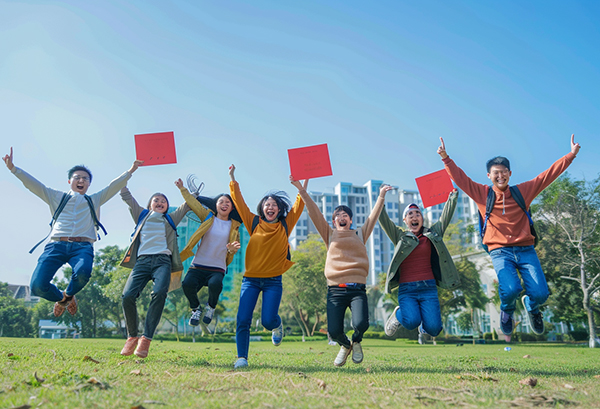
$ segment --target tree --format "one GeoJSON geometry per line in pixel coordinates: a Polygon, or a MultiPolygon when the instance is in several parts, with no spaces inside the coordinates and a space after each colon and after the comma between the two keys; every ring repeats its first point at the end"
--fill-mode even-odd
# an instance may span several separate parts
{"type": "MultiPolygon", "coordinates": [[[[571,301],[578,300],[586,315],[589,334],[589,347],[599,347],[596,338],[596,324],[595,313],[599,313],[597,294],[600,289],[600,230],[599,226],[600,210],[600,177],[591,182],[571,179],[570,174],[564,174],[539,195],[540,201],[537,211],[545,222],[544,231],[550,234],[541,240],[540,252],[549,277],[559,289],[558,295],[563,301],[571,295],[571,301]],[[572,291],[578,288],[580,297],[573,297],[572,291]],[[566,286],[560,280],[568,281],[571,285],[566,286]]],[[[575,315],[571,310],[571,318],[575,315]]]]}
{"type": "Polygon", "coordinates": [[[8,283],[0,283],[0,337],[31,337],[34,331],[31,322],[31,310],[25,307],[23,300],[16,300],[8,289],[8,283]]]}
{"type": "Polygon", "coordinates": [[[327,283],[324,272],[327,250],[319,235],[312,234],[291,253],[295,264],[286,272],[283,287],[282,305],[289,308],[301,327],[303,334],[311,336],[323,321],[326,311],[327,283]]]}

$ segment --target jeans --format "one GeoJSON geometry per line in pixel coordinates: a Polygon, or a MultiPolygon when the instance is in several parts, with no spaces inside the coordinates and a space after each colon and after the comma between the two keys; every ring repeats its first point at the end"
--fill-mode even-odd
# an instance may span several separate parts
{"type": "Polygon", "coordinates": [[[352,315],[352,326],[354,330],[352,337],[352,342],[361,342],[363,335],[369,327],[368,304],[367,297],[365,289],[355,289],[329,286],[327,296],[327,314],[328,332],[331,338],[339,344],[347,348],[351,348],[351,343],[344,331],[344,319],[347,308],[350,308],[352,315]]]}
{"type": "Polygon", "coordinates": [[[73,270],[69,284],[65,292],[69,296],[73,296],[83,289],[88,282],[91,276],[94,256],[92,243],[86,242],[74,242],[52,241],[45,245],[44,251],[40,257],[32,276],[30,286],[32,294],[50,301],[61,301],[63,298],[63,293],[51,282],[59,268],[60,268],[67,262],[73,270]]]}
{"type": "Polygon", "coordinates": [[[539,312],[539,306],[543,304],[549,296],[549,292],[545,276],[542,270],[540,262],[533,246],[515,246],[511,247],[503,247],[495,249],[490,252],[491,259],[498,278],[499,288],[499,293],[501,301],[501,310],[510,315],[514,313],[516,306],[516,301],[523,290],[519,273],[525,286],[525,291],[530,300],[531,312],[535,314],[539,312]]]}
{"type": "Polygon", "coordinates": [[[171,256],[164,254],[156,254],[154,255],[144,255],[137,258],[135,265],[123,289],[122,302],[126,326],[129,337],[138,337],[138,317],[136,305],[137,300],[147,283],[151,280],[154,282],[150,303],[146,317],[143,336],[151,340],[160,320],[164,307],[169,287],[171,274],[171,256]]]}
{"type": "Polygon", "coordinates": [[[191,309],[195,310],[199,308],[200,304],[198,293],[204,286],[208,286],[208,294],[209,292],[208,303],[212,309],[216,308],[219,297],[223,288],[223,283],[224,273],[221,272],[205,270],[201,268],[190,267],[182,283],[183,292],[188,300],[191,309]]]}
{"type": "Polygon", "coordinates": [[[396,317],[403,327],[410,330],[415,329],[421,324],[424,331],[431,336],[436,336],[442,331],[442,323],[440,307],[437,288],[435,279],[420,281],[401,283],[399,284],[398,295],[399,308],[396,313],[396,317]]]}
{"type": "Polygon", "coordinates": [[[252,322],[252,315],[258,299],[259,294],[262,290],[262,306],[261,321],[263,326],[268,330],[272,330],[280,326],[282,321],[278,313],[282,295],[282,276],[266,278],[243,277],[241,288],[237,319],[236,336],[237,354],[238,358],[248,358],[248,354],[250,337],[250,329],[252,322]]]}

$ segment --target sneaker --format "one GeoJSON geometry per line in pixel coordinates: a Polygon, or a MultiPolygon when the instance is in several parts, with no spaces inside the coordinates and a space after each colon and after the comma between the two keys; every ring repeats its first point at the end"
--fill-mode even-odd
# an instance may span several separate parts
{"type": "Polygon", "coordinates": [[[193,310],[189,321],[189,325],[192,326],[198,326],[200,322],[200,319],[202,312],[200,309],[195,309],[197,310],[193,310]]]}
{"type": "Polygon", "coordinates": [[[501,329],[504,334],[508,336],[511,335],[514,329],[515,323],[513,319],[512,315],[509,314],[503,311],[501,311],[500,316],[501,321],[500,324],[501,329]]]}
{"type": "Polygon", "coordinates": [[[363,360],[364,357],[362,347],[360,342],[353,342],[352,345],[352,361],[356,364],[360,364],[363,360]]]}
{"type": "Polygon", "coordinates": [[[149,348],[151,341],[152,340],[147,338],[143,336],[141,337],[140,337],[138,342],[137,347],[134,352],[135,355],[141,358],[145,358],[148,356],[149,348]]]}
{"type": "Polygon", "coordinates": [[[284,336],[283,331],[283,324],[281,323],[279,327],[275,328],[272,332],[272,342],[275,346],[279,346],[281,344],[283,336],[284,336]]]}
{"type": "Polygon", "coordinates": [[[528,295],[524,295],[521,300],[526,311],[527,311],[528,323],[533,332],[538,335],[542,335],[544,332],[544,325],[543,316],[541,312],[533,313],[531,311],[530,300],[528,295]]]}
{"type": "Polygon", "coordinates": [[[58,318],[59,317],[63,314],[66,308],[66,306],[65,302],[57,302],[54,304],[53,311],[53,315],[58,318]]]}
{"type": "Polygon", "coordinates": [[[234,364],[234,369],[239,369],[248,367],[248,362],[246,358],[238,358],[234,364]]]}
{"type": "Polygon", "coordinates": [[[422,325],[419,325],[418,330],[418,342],[420,345],[424,345],[425,344],[425,340],[424,338],[425,332],[422,327],[422,325]]]}
{"type": "Polygon", "coordinates": [[[75,296],[72,296],[70,301],[66,304],[66,309],[71,315],[75,315],[77,313],[78,307],[77,301],[75,296]]]}
{"type": "Polygon", "coordinates": [[[213,308],[207,303],[205,309],[205,313],[203,318],[203,322],[208,325],[212,320],[215,309],[213,308]]]}
{"type": "Polygon", "coordinates": [[[396,313],[399,309],[399,306],[397,306],[386,322],[384,329],[385,330],[385,334],[389,337],[393,337],[397,331],[401,324],[400,323],[396,317],[396,313]]]}
{"type": "Polygon", "coordinates": [[[139,337],[129,337],[126,342],[121,352],[121,355],[128,356],[132,355],[138,343],[139,337]]]}
{"type": "Polygon", "coordinates": [[[334,365],[338,367],[339,367],[343,366],[346,362],[347,358],[353,349],[352,347],[348,348],[342,345],[339,352],[334,361],[334,365]]]}

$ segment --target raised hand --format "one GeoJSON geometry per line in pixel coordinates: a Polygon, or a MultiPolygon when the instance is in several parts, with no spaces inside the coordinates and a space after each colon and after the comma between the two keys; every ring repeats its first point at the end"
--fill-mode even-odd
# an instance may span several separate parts
{"type": "Polygon", "coordinates": [[[577,155],[581,147],[579,143],[575,143],[574,138],[574,134],[572,134],[571,137],[571,152],[575,155],[577,155]]]}
{"type": "Polygon", "coordinates": [[[176,186],[180,189],[184,186],[183,182],[181,178],[180,178],[174,182],[176,186]]]}
{"type": "Polygon", "coordinates": [[[231,181],[235,181],[235,178],[234,173],[236,168],[234,164],[232,164],[229,168],[229,174],[231,181]]]}
{"type": "Polygon", "coordinates": [[[8,169],[12,171],[13,167],[14,169],[13,156],[13,149],[11,146],[10,151],[10,155],[5,155],[3,158],[4,161],[8,169]]]}
{"type": "Polygon", "coordinates": [[[300,181],[295,180],[291,174],[289,177],[289,179],[292,185],[296,187],[299,191],[302,190],[306,190],[307,184],[308,186],[308,180],[310,179],[306,179],[301,185],[300,181]]]}
{"type": "Polygon", "coordinates": [[[135,160],[133,163],[132,167],[129,169],[129,173],[133,174],[139,167],[139,166],[143,165],[144,161],[139,160],[135,160]]]}
{"type": "Polygon", "coordinates": [[[393,188],[392,186],[383,184],[380,188],[380,192],[379,196],[383,198],[384,198],[387,192],[391,190],[393,190],[393,188]]]}
{"type": "Polygon", "coordinates": [[[448,156],[446,152],[445,144],[443,138],[441,137],[439,137],[441,145],[438,147],[437,152],[443,160],[444,159],[448,157],[448,156]]]}

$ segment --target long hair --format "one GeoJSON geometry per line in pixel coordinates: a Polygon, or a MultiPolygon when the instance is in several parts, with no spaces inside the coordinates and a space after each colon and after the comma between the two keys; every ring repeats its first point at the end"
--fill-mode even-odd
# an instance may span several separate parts
{"type": "Polygon", "coordinates": [[[232,209],[228,217],[229,220],[235,220],[241,223],[243,222],[238,212],[230,195],[228,194],[222,193],[212,198],[204,196],[199,196],[196,198],[200,203],[206,207],[216,215],[218,214],[217,207],[217,203],[220,198],[224,196],[230,200],[232,207],[232,209]]]}
{"type": "Polygon", "coordinates": [[[291,208],[292,204],[286,192],[282,191],[271,191],[264,196],[260,201],[257,207],[257,212],[261,219],[266,220],[265,215],[263,209],[264,204],[270,197],[277,203],[279,210],[277,217],[279,221],[286,218],[291,208]]]}

